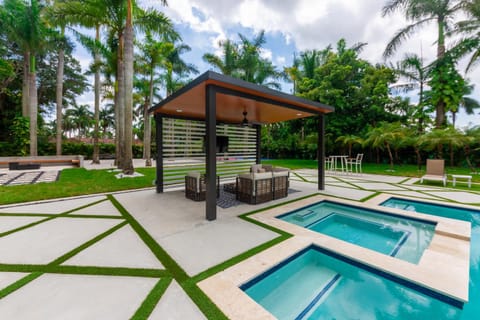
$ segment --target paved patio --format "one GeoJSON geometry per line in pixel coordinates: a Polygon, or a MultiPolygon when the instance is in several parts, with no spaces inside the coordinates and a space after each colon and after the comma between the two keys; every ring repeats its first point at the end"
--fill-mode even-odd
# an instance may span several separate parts
{"type": "MultiPolygon", "coordinates": [[[[64,199],[28,204],[0,206],[0,315],[6,319],[128,319],[147,310],[150,319],[207,319],[174,277],[172,266],[158,254],[159,249],[166,251],[189,277],[195,276],[233,257],[278,237],[276,233],[239,218],[238,215],[316,193],[316,170],[297,170],[292,177],[291,187],[299,191],[286,198],[255,206],[244,204],[226,209],[218,208],[218,220],[209,223],[204,219],[205,203],[186,200],[182,190],[156,194],[154,189],[113,194],[113,198],[102,195],[64,199]],[[139,226],[153,239],[154,245],[145,241],[145,234],[139,233],[139,226]],[[154,303],[151,308],[141,303],[146,299],[154,303]],[[156,292],[160,298],[151,297],[156,292]]],[[[336,175],[327,177],[325,190],[321,194],[358,201],[382,194],[398,195],[480,205],[480,193],[427,186],[412,185],[417,180],[400,177],[365,175],[336,175]]]]}

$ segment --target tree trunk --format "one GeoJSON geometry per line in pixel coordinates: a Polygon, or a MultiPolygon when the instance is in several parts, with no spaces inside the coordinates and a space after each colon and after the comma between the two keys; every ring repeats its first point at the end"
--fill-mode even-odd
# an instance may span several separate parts
{"type": "Polygon", "coordinates": [[[124,55],[125,60],[124,61],[125,73],[124,75],[125,81],[125,134],[124,138],[125,144],[125,154],[123,168],[123,174],[134,174],[132,145],[133,133],[133,71],[134,47],[133,40],[132,9],[132,0],[127,0],[127,17],[125,30],[124,55]]]}
{"type": "Polygon", "coordinates": [[[145,120],[144,129],[144,147],[146,163],[145,164],[147,167],[152,166],[151,155],[151,125],[150,116],[148,112],[148,110],[152,104],[153,100],[153,68],[151,71],[150,78],[149,97],[148,102],[145,106],[144,115],[144,122],[145,120]]]}
{"type": "Polygon", "coordinates": [[[30,69],[28,79],[29,77],[29,104],[30,126],[30,156],[38,156],[37,143],[37,131],[38,103],[36,82],[35,59],[34,55],[31,55],[30,60],[31,58],[30,65],[30,69]]]}
{"type": "Polygon", "coordinates": [[[22,93],[22,116],[25,117],[29,117],[29,86],[30,78],[29,80],[30,60],[30,52],[25,52],[24,55],[23,68],[24,68],[23,72],[22,93]]]}
{"type": "MultiPolygon", "coordinates": [[[[444,21],[444,17],[439,16],[437,20],[438,33],[437,50],[437,60],[442,59],[445,55],[445,46],[444,21]]],[[[436,128],[440,128],[444,126],[446,122],[445,119],[445,107],[446,105],[443,99],[437,102],[436,109],[436,117],[435,122],[436,128]]]]}
{"type": "Polygon", "coordinates": [[[125,151],[125,88],[125,84],[123,52],[123,34],[119,34],[119,44],[117,56],[117,86],[116,103],[115,107],[116,111],[116,116],[117,142],[117,167],[122,170],[124,165],[125,151]]]}
{"type": "Polygon", "coordinates": [[[450,158],[450,166],[453,167],[454,165],[454,152],[453,148],[452,143],[449,144],[450,158]]]}
{"type": "Polygon", "coordinates": [[[379,164],[380,164],[380,152],[379,148],[376,148],[376,163],[379,164]]]}
{"type": "MultiPolygon", "coordinates": [[[[100,55],[96,49],[94,56],[95,71],[94,82],[94,133],[94,144],[92,160],[92,164],[100,164],[99,153],[99,124],[100,102],[100,85],[101,87],[100,78],[100,72],[99,68],[100,60],[100,55]]],[[[100,41],[100,27],[98,24],[96,27],[96,36],[95,38],[97,42],[100,41]]]]}
{"type": "Polygon", "coordinates": [[[456,112],[452,111],[451,110],[452,116],[452,124],[453,128],[455,128],[456,116],[456,112]]]}
{"type": "Polygon", "coordinates": [[[390,170],[394,171],[393,170],[394,166],[394,161],[392,153],[390,148],[389,143],[385,143],[385,147],[386,146],[389,157],[390,163],[390,170]]]}
{"type": "MultiPolygon", "coordinates": [[[[62,155],[62,123],[63,113],[62,115],[63,107],[63,89],[64,67],[65,53],[63,47],[59,49],[58,56],[58,63],[56,79],[56,140],[56,155],[62,155]]],[[[62,35],[64,34],[64,30],[62,27],[62,35]]]]}
{"type": "Polygon", "coordinates": [[[417,156],[417,160],[418,170],[421,170],[422,162],[420,151],[420,149],[416,147],[414,149],[417,156]]]}

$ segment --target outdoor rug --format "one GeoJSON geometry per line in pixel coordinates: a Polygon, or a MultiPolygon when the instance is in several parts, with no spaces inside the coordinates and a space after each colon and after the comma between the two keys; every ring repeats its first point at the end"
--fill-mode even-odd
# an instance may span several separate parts
{"type": "MultiPolygon", "coordinates": [[[[232,207],[237,206],[244,203],[237,200],[235,194],[224,190],[224,188],[220,188],[220,195],[217,199],[217,206],[218,206],[224,209],[232,207]]],[[[288,190],[288,194],[296,193],[297,192],[301,192],[298,190],[289,188],[288,190]]]]}

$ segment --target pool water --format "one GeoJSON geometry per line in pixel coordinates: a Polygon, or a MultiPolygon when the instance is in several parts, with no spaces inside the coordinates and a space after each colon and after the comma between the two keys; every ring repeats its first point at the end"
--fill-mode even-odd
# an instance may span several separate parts
{"type": "Polygon", "coordinates": [[[451,299],[437,295],[440,299],[434,298],[432,292],[407,282],[388,275],[319,247],[311,246],[295,255],[272,269],[241,286],[242,290],[271,313],[278,319],[424,319],[457,319],[462,310],[451,299]]]}
{"type": "Polygon", "coordinates": [[[396,198],[392,198],[381,204],[387,207],[391,207],[434,215],[444,217],[467,221],[471,223],[470,258],[470,270],[469,293],[469,302],[465,304],[460,316],[458,319],[465,320],[469,320],[480,319],[480,210],[472,210],[451,206],[439,205],[423,202],[411,200],[407,200],[396,198]]]}
{"type": "Polygon", "coordinates": [[[327,201],[322,201],[317,203],[277,217],[283,220],[338,239],[345,241],[388,255],[413,263],[418,263],[424,251],[429,245],[434,233],[435,224],[417,219],[411,219],[381,211],[376,211],[354,206],[327,201]]]}

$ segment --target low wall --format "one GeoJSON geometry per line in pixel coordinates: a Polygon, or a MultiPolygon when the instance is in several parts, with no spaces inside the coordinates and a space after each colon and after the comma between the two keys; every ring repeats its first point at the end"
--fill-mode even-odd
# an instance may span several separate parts
{"type": "Polygon", "coordinates": [[[10,162],[17,162],[21,164],[39,164],[42,166],[55,166],[66,165],[78,167],[83,167],[84,156],[80,155],[63,155],[61,156],[29,156],[23,157],[19,156],[9,157],[0,157],[0,168],[8,168],[10,162]]]}

